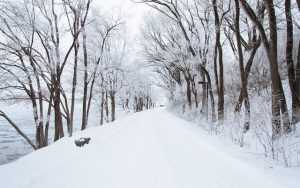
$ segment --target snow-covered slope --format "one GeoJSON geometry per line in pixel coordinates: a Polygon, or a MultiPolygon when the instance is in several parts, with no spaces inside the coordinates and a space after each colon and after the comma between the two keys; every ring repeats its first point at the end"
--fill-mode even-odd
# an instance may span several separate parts
{"type": "Polygon", "coordinates": [[[239,188],[294,187],[300,187],[300,169],[273,169],[254,166],[230,153],[231,149],[220,141],[216,141],[217,137],[208,136],[197,127],[169,113],[165,109],[161,108],[136,114],[101,127],[91,128],[85,131],[76,133],[72,138],[65,138],[48,147],[32,153],[11,164],[0,166],[0,188],[95,188],[99,187],[106,188],[195,188],[201,187],[208,188],[239,188]],[[75,146],[74,140],[81,137],[91,137],[90,144],[80,148],[75,146]]]}

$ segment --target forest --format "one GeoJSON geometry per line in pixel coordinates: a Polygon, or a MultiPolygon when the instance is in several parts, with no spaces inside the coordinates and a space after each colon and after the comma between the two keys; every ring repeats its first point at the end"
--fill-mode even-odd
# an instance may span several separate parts
{"type": "Polygon", "coordinates": [[[18,124],[0,107],[0,117],[16,130],[36,151],[66,136],[72,137],[75,126],[84,131],[89,125],[92,106],[98,109],[99,125],[115,121],[119,111],[134,113],[150,109],[160,105],[155,94],[155,88],[160,88],[167,99],[166,108],[183,118],[196,123],[211,133],[227,137],[242,147],[253,144],[261,147],[265,156],[281,161],[287,166],[300,166],[299,124],[300,116],[300,0],[131,0],[133,4],[149,7],[143,18],[143,23],[139,25],[139,35],[132,38],[127,30],[125,11],[116,15],[105,15],[95,4],[96,0],[0,0],[0,99],[1,105],[17,104],[30,106],[34,122],[35,138],[31,138],[23,132],[18,124]],[[49,129],[54,126],[54,138],[49,138],[49,129]],[[134,49],[139,56],[136,60],[130,55],[134,49]],[[74,122],[74,116],[80,115],[80,124],[74,122]]]}
{"type": "Polygon", "coordinates": [[[141,70],[128,64],[128,50],[127,43],[128,37],[125,30],[125,21],[121,15],[102,15],[94,8],[92,0],[38,1],[8,1],[0,1],[0,15],[1,32],[0,51],[1,55],[0,72],[1,82],[0,86],[1,102],[27,104],[31,106],[36,134],[34,141],[28,137],[6,113],[0,109],[0,115],[23,136],[34,149],[38,149],[48,145],[49,126],[55,126],[54,142],[67,135],[72,136],[74,128],[74,109],[80,109],[81,115],[81,124],[77,125],[83,130],[88,126],[90,111],[92,105],[96,106],[99,110],[100,121],[99,126],[106,122],[113,122],[116,118],[116,106],[122,106],[124,111],[129,110],[137,112],[154,107],[154,103],[151,98],[150,82],[146,79],[140,79],[141,70]]]}
{"type": "Polygon", "coordinates": [[[145,3],[158,13],[154,16],[148,16],[147,23],[143,30],[144,41],[143,48],[146,63],[156,74],[156,84],[165,89],[173,111],[186,119],[195,122],[210,132],[230,137],[233,142],[241,146],[257,143],[264,149],[264,155],[284,161],[286,166],[298,164],[299,140],[297,136],[297,124],[300,120],[300,30],[300,1],[283,0],[257,0],[253,1],[241,0],[214,0],[210,1],[192,0],[144,0],[139,3],[145,3]]]}

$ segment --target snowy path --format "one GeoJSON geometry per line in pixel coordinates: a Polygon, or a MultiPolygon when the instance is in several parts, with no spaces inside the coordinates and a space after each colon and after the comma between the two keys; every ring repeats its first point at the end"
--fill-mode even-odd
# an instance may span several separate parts
{"type": "Polygon", "coordinates": [[[157,109],[136,114],[106,126],[89,129],[83,132],[75,134],[74,138],[66,138],[47,148],[31,154],[9,165],[0,166],[0,188],[75,188],[159,188],[230,188],[287,187],[278,184],[265,172],[255,168],[213,146],[206,141],[185,128],[188,123],[161,109],[157,109]],[[83,148],[77,148],[74,144],[74,139],[83,136],[91,136],[91,143],[83,148]]]}

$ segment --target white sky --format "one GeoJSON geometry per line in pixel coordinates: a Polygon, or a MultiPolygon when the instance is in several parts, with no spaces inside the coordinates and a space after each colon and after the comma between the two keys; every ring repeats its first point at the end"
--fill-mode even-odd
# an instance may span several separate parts
{"type": "Polygon", "coordinates": [[[97,5],[99,8],[99,10],[109,14],[118,15],[121,13],[125,16],[126,24],[129,33],[130,31],[130,33],[131,38],[132,37],[140,32],[140,27],[143,23],[143,18],[145,13],[151,9],[147,6],[143,4],[139,3],[135,3],[131,0],[94,0],[93,3],[97,5]]]}

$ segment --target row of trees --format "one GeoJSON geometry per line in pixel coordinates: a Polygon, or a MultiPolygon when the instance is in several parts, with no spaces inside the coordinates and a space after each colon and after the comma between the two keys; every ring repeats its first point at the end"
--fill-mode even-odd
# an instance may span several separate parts
{"type": "Polygon", "coordinates": [[[294,124],[300,122],[300,46],[299,37],[293,33],[299,34],[299,26],[300,0],[295,2],[290,0],[281,1],[265,0],[248,1],[244,0],[212,0],[208,1],[200,0],[140,0],[139,3],[147,4],[158,12],[159,16],[154,15],[148,19],[147,25],[143,31],[145,40],[144,47],[144,53],[147,61],[159,77],[159,85],[168,91],[170,99],[177,100],[181,99],[176,93],[184,93],[189,107],[193,105],[198,108],[200,98],[202,105],[201,110],[206,116],[211,115],[211,121],[220,124],[224,122],[226,81],[225,72],[238,62],[240,82],[240,89],[235,108],[235,113],[237,117],[241,116],[242,106],[244,106],[244,134],[250,129],[251,111],[250,105],[249,80],[253,74],[252,68],[258,51],[262,51],[264,64],[268,64],[268,74],[271,85],[271,95],[272,131],[273,140],[279,137],[282,133],[287,134],[291,132],[294,124]],[[287,76],[291,98],[291,109],[289,111],[282,81],[287,76]],[[287,75],[280,74],[279,67],[283,67],[284,63],[287,75]],[[286,48],[285,53],[278,51],[278,45],[286,48]],[[285,41],[281,45],[278,41],[285,41]]]}
{"type": "Polygon", "coordinates": [[[127,39],[124,24],[122,17],[115,17],[111,15],[100,15],[93,7],[92,0],[20,0],[16,1],[0,0],[0,74],[4,81],[0,83],[1,101],[26,101],[31,104],[36,128],[36,143],[26,136],[18,127],[9,116],[0,110],[0,116],[4,117],[31,145],[35,150],[48,145],[49,126],[53,123],[55,128],[54,141],[64,137],[66,127],[68,136],[72,136],[75,124],[74,119],[76,106],[81,106],[81,131],[88,126],[91,108],[95,104],[99,104],[100,123],[116,120],[116,106],[127,100],[127,108],[135,109],[134,103],[135,97],[139,97],[141,92],[149,98],[151,94],[150,90],[146,91],[137,89],[133,90],[129,89],[138,81],[131,79],[130,75],[135,74],[123,65],[128,63],[126,43],[127,39]]]}

